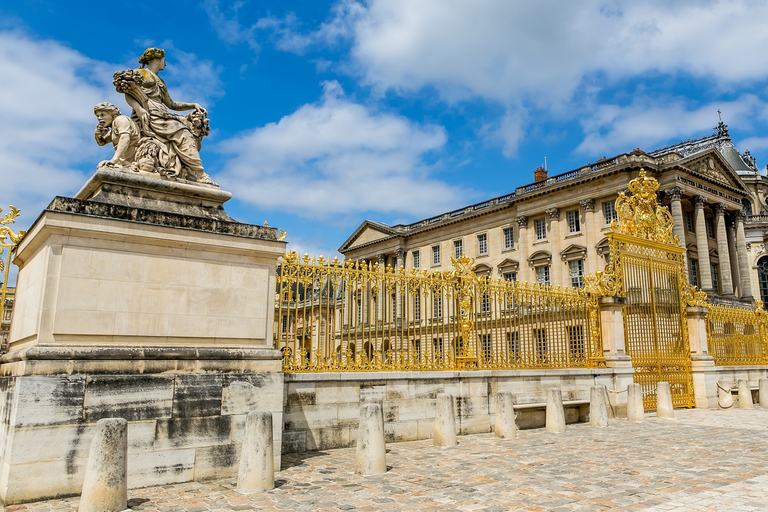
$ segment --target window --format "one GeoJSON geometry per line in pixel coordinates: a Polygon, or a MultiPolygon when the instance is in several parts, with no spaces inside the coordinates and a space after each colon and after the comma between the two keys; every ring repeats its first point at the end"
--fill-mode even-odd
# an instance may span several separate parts
{"type": "Polygon", "coordinates": [[[487,255],[487,235],[485,234],[480,234],[477,236],[478,244],[478,254],[481,255],[487,255]]]}
{"type": "Polygon", "coordinates": [[[536,267],[536,273],[537,283],[541,285],[546,285],[547,287],[550,283],[550,270],[548,265],[536,267]]]}
{"type": "Polygon", "coordinates": [[[434,292],[433,299],[433,317],[438,318],[442,318],[443,313],[442,302],[442,291],[434,292]]]}
{"type": "Polygon", "coordinates": [[[693,259],[689,259],[689,269],[690,283],[695,286],[699,286],[698,271],[698,261],[693,259]]]}
{"type": "Polygon", "coordinates": [[[583,330],[583,326],[570,326],[568,329],[569,343],[570,353],[573,358],[583,359],[585,355],[585,348],[583,330]]]}
{"type": "Polygon", "coordinates": [[[705,221],[706,229],[706,233],[708,238],[715,238],[714,232],[714,226],[713,219],[711,218],[706,218],[705,221]]]}
{"type": "Polygon", "coordinates": [[[695,232],[693,220],[693,213],[689,211],[684,213],[685,225],[687,233],[688,232],[693,233],[695,232]]]}
{"type": "Polygon", "coordinates": [[[419,322],[420,318],[420,291],[417,290],[414,295],[414,320],[419,322]]]}
{"type": "Polygon", "coordinates": [[[617,220],[617,214],[615,209],[615,205],[613,201],[603,202],[603,211],[606,225],[610,225],[612,221],[617,220]]]}
{"type": "Polygon", "coordinates": [[[584,271],[583,259],[577,259],[569,262],[569,267],[571,284],[573,288],[584,288],[584,283],[583,279],[584,271]]]}
{"type": "Polygon", "coordinates": [[[440,265],[440,246],[433,246],[432,248],[433,260],[433,265],[440,265]]]}
{"type": "Polygon", "coordinates": [[[545,240],[547,235],[546,230],[546,223],[545,219],[536,219],[535,224],[536,240],[545,240]]]}
{"type": "Polygon", "coordinates": [[[417,270],[420,266],[420,255],[419,251],[413,251],[413,268],[417,270]]]}
{"type": "Polygon", "coordinates": [[[569,233],[576,233],[580,232],[580,226],[579,211],[577,210],[567,211],[567,218],[569,229],[569,233]]]}
{"type": "Polygon", "coordinates": [[[454,246],[455,256],[457,259],[463,256],[463,241],[461,240],[455,240],[454,242],[454,246]]]}
{"type": "Polygon", "coordinates": [[[514,231],[512,227],[504,228],[503,232],[504,236],[504,250],[510,250],[514,248],[514,231]]]}
{"type": "Polygon", "coordinates": [[[718,266],[715,264],[711,264],[712,287],[714,291],[714,292],[719,294],[718,270],[718,266]]]}

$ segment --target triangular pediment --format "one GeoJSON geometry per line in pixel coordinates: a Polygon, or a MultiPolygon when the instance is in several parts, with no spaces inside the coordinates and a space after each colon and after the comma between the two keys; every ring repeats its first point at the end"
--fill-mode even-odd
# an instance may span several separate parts
{"type": "Polygon", "coordinates": [[[746,193],[747,191],[744,183],[728,162],[717,149],[713,148],[702,153],[698,153],[675,163],[679,165],[683,166],[699,176],[717,184],[737,189],[746,193]]]}
{"type": "Polygon", "coordinates": [[[398,234],[395,230],[384,224],[368,220],[361,224],[345,242],[338,251],[342,253],[367,244],[376,241],[391,237],[398,234]]]}

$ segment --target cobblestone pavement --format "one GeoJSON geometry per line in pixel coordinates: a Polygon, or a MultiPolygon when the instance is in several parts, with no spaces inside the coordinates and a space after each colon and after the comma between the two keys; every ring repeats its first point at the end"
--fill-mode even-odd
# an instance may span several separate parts
{"type": "MultiPolygon", "coordinates": [[[[284,456],[282,471],[275,475],[278,487],[270,492],[244,496],[234,491],[234,478],[204,483],[198,482],[129,490],[129,505],[132,510],[174,512],[251,510],[268,511],[406,511],[609,510],[768,510],[768,407],[751,410],[677,410],[675,420],[660,420],[648,414],[644,423],[631,424],[624,420],[613,420],[607,429],[592,428],[587,424],[569,425],[565,434],[548,434],[542,429],[521,431],[514,441],[497,440],[492,434],[461,436],[457,447],[450,449],[433,448],[430,440],[388,444],[387,474],[366,477],[353,474],[354,449],[284,456]]],[[[78,497],[6,507],[8,512],[77,511],[78,497]]]]}

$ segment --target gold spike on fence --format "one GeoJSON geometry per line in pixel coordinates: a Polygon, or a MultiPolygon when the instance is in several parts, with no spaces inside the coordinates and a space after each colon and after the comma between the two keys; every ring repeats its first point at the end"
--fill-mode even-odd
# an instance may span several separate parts
{"type": "Polygon", "coordinates": [[[567,368],[603,366],[596,296],[581,289],[565,289],[488,279],[474,274],[474,262],[468,258],[455,259],[453,271],[445,273],[379,266],[375,263],[329,260],[287,253],[278,264],[275,322],[275,345],[283,354],[283,369],[288,372],[399,371],[477,369],[567,368]]]}

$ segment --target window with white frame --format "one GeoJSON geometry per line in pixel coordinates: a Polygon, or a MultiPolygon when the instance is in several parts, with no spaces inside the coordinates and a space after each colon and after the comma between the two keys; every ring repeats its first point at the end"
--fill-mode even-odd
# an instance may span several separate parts
{"type": "Polygon", "coordinates": [[[543,265],[536,268],[536,275],[537,283],[541,285],[546,285],[546,286],[550,285],[550,270],[549,265],[543,265]]]}
{"type": "Polygon", "coordinates": [[[454,248],[455,256],[457,259],[463,256],[463,241],[461,240],[455,240],[454,243],[454,248]]]}
{"type": "Polygon", "coordinates": [[[573,288],[584,288],[583,274],[584,276],[584,261],[585,260],[581,259],[569,261],[570,280],[573,288]]]}
{"type": "Polygon", "coordinates": [[[433,263],[431,264],[435,265],[439,265],[441,261],[440,252],[440,246],[438,245],[432,247],[433,263]]]}
{"type": "Polygon", "coordinates": [[[615,203],[612,201],[607,201],[602,203],[605,222],[606,225],[610,225],[612,221],[617,220],[617,214],[615,208],[615,203]]]}
{"type": "Polygon", "coordinates": [[[477,235],[478,247],[478,254],[481,255],[487,255],[488,253],[487,240],[487,235],[483,233],[484,234],[481,234],[477,235]]]}
{"type": "Polygon", "coordinates": [[[698,271],[698,261],[693,259],[689,259],[689,267],[690,283],[695,286],[699,286],[698,271]]]}
{"type": "Polygon", "coordinates": [[[536,240],[545,240],[547,236],[546,227],[546,223],[545,219],[536,219],[534,223],[535,226],[536,240]]]}
{"type": "Polygon", "coordinates": [[[413,262],[413,268],[417,270],[420,266],[420,255],[419,251],[413,251],[413,256],[412,254],[413,262]]]}
{"type": "Polygon", "coordinates": [[[577,233],[581,231],[579,212],[578,210],[567,211],[567,218],[569,229],[569,233],[574,234],[572,233],[577,233]]]}
{"type": "Polygon", "coordinates": [[[511,227],[507,228],[504,228],[503,232],[504,238],[504,249],[509,250],[514,248],[514,229],[511,227]]]}

